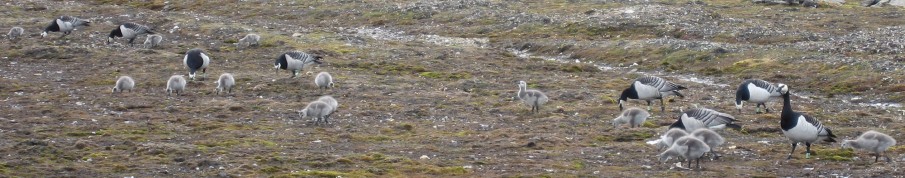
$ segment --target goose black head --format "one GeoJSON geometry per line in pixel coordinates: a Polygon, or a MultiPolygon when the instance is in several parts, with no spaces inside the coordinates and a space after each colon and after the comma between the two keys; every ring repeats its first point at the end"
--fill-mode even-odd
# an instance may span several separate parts
{"type": "Polygon", "coordinates": [[[314,58],[313,62],[317,64],[322,64],[322,58],[324,57],[317,55],[316,55],[312,58],[314,58]]]}
{"type": "Polygon", "coordinates": [[[628,100],[626,99],[633,98],[638,98],[637,91],[634,90],[634,84],[631,84],[633,85],[626,89],[621,93],[621,94],[617,103],[619,106],[620,110],[623,110],[623,103],[628,100]]]}
{"type": "Polygon", "coordinates": [[[108,36],[107,43],[108,44],[110,44],[112,40],[116,37],[123,37],[123,35],[120,28],[118,26],[116,29],[112,30],[108,36]]]}

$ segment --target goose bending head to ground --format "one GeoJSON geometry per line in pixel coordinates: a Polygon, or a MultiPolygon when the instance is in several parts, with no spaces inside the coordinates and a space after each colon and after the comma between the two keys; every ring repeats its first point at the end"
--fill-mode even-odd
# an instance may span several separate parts
{"type": "Polygon", "coordinates": [[[530,89],[532,90],[527,89],[527,83],[524,81],[519,81],[518,85],[519,89],[517,96],[522,102],[530,107],[532,113],[538,113],[542,105],[543,105],[550,100],[542,91],[530,89]]]}
{"type": "Polygon", "coordinates": [[[791,159],[795,149],[798,143],[804,143],[806,146],[806,158],[810,157],[810,150],[811,144],[822,140],[826,142],[835,142],[836,136],[831,132],[830,128],[826,127],[819,121],[815,118],[809,115],[793,111],[791,106],[789,86],[786,85],[779,89],[783,99],[783,107],[780,124],[784,135],[791,141],[792,150],[790,152],[787,159],[791,159]]]}
{"type": "Polygon", "coordinates": [[[121,25],[117,26],[117,28],[113,29],[108,36],[107,43],[108,45],[113,41],[115,37],[121,37],[129,40],[129,45],[134,47],[134,41],[139,35],[148,34],[156,34],[150,28],[144,25],[139,24],[130,22],[128,22],[121,25]]]}
{"type": "Polygon", "coordinates": [[[318,64],[322,64],[322,58],[323,57],[298,51],[287,52],[280,55],[278,59],[274,63],[274,67],[277,73],[279,69],[288,70],[292,73],[292,78],[297,77],[298,73],[307,65],[313,63],[318,64]]]}
{"type": "Polygon", "coordinates": [[[770,109],[764,104],[774,97],[780,97],[781,93],[778,91],[785,85],[780,83],[775,85],[769,82],[763,80],[757,79],[747,79],[740,84],[736,92],[736,98],[735,105],[740,113],[745,102],[750,102],[756,104],[756,113],[760,113],[760,107],[763,105],[765,112],[769,113],[770,109]]]}
{"type": "Polygon", "coordinates": [[[634,80],[631,85],[622,92],[619,98],[618,103],[620,110],[623,110],[623,104],[629,99],[645,100],[647,103],[649,111],[651,108],[651,101],[656,100],[660,100],[661,104],[661,112],[665,110],[665,104],[663,98],[667,96],[674,95],[684,98],[684,96],[678,91],[681,90],[686,89],[686,87],[668,81],[659,77],[651,76],[645,76],[634,80]]]}
{"type": "Polygon", "coordinates": [[[886,158],[887,162],[891,162],[891,158],[887,155],[882,155],[888,148],[896,144],[896,140],[890,136],[876,131],[871,130],[866,132],[861,135],[855,140],[845,140],[841,143],[842,148],[854,148],[863,150],[871,152],[875,157],[875,163],[882,156],[886,158]]]}
{"type": "Polygon", "coordinates": [[[688,132],[692,132],[698,129],[709,129],[720,130],[728,127],[734,129],[741,129],[740,125],[735,124],[736,119],[732,116],[728,114],[716,111],[711,109],[701,108],[694,108],[687,111],[683,112],[679,119],[671,125],[670,124],[670,128],[683,128],[688,132]]]}
{"type": "Polygon", "coordinates": [[[639,108],[630,108],[623,111],[617,118],[613,119],[612,123],[614,127],[618,127],[620,125],[624,124],[629,123],[631,128],[639,127],[643,124],[650,115],[647,111],[639,108]]]}
{"type": "Polygon", "coordinates": [[[90,21],[70,16],[61,16],[54,19],[44,30],[41,34],[42,38],[47,36],[49,32],[61,32],[64,34],[60,38],[64,37],[71,33],[72,31],[78,27],[85,26],[90,26],[90,21]]]}
{"type": "Polygon", "coordinates": [[[189,70],[189,78],[194,81],[195,77],[196,71],[201,70],[203,74],[206,74],[206,69],[210,63],[210,59],[208,55],[200,49],[195,48],[190,50],[186,52],[184,59],[184,64],[189,70]]]}

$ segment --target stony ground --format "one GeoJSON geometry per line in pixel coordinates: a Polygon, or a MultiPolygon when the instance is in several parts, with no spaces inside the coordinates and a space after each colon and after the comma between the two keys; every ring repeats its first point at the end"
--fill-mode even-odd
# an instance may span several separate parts
{"type": "MultiPolygon", "coordinates": [[[[895,146],[887,154],[897,162],[875,164],[867,153],[840,148],[838,144],[816,144],[814,157],[805,160],[801,146],[792,160],[784,159],[790,148],[778,125],[779,112],[755,114],[749,105],[740,113],[733,108],[734,87],[745,78],[759,78],[792,85],[794,109],[814,115],[843,139],[852,138],[867,130],[878,130],[903,141],[903,69],[905,9],[893,7],[860,8],[856,2],[812,8],[734,0],[668,1],[631,1],[625,0],[569,1],[469,0],[453,1],[242,1],[229,3],[157,1],[0,1],[0,26],[4,31],[15,25],[26,29],[26,38],[1,42],[0,93],[0,177],[171,177],[475,177],[484,176],[721,177],[901,176],[905,147],[895,146]],[[720,131],[729,141],[720,160],[705,161],[703,170],[690,170],[657,160],[657,149],[645,143],[664,131],[681,110],[698,106],[734,114],[744,129],[720,131]],[[688,87],[685,98],[671,98],[666,111],[652,110],[653,117],[641,128],[613,128],[609,121],[619,113],[615,100],[632,79],[646,75],[660,76],[688,87]],[[204,79],[190,82],[186,96],[167,96],[163,89],[169,75],[187,75],[180,59],[191,48],[203,48],[213,59],[204,79]],[[164,45],[153,49],[127,46],[122,38],[112,45],[103,44],[110,29],[123,22],[145,23],[164,36],[164,45]],[[324,56],[325,63],[308,67],[299,78],[291,78],[287,71],[273,72],[272,61],[282,52],[298,50],[324,56]],[[321,95],[332,95],[340,101],[340,109],[328,126],[315,126],[296,112],[321,95]],[[53,17],[70,15],[92,20],[92,26],[79,29],[63,39],[55,32],[45,39],[38,35],[53,17]],[[514,99],[520,79],[529,82],[529,87],[545,91],[552,100],[536,115],[514,99]],[[237,76],[238,90],[228,95],[215,95],[215,78],[226,71],[237,76]],[[110,89],[119,75],[133,76],[138,82],[135,92],[111,94],[110,89]],[[337,88],[319,92],[312,83],[314,74],[325,70],[334,75],[337,88]],[[237,39],[247,33],[261,33],[264,42],[258,47],[236,48],[237,39]]],[[[642,102],[632,101],[627,106],[644,107],[642,102]]],[[[771,107],[779,110],[782,103],[772,102],[771,107]]]]}

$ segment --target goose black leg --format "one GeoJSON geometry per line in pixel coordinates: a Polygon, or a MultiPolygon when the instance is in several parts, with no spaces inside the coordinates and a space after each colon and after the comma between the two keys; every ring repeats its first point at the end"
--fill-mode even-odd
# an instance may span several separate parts
{"type": "Polygon", "coordinates": [[[665,104],[663,99],[662,98],[660,99],[661,105],[661,112],[665,112],[665,104]]]}
{"type": "Polygon", "coordinates": [[[807,147],[806,148],[806,159],[809,159],[809,157],[811,153],[810,149],[811,143],[807,143],[807,142],[805,143],[807,147]]]}
{"type": "Polygon", "coordinates": [[[787,159],[791,159],[792,157],[792,153],[793,155],[795,148],[796,150],[797,143],[792,143],[791,146],[792,144],[792,149],[787,158],[787,159]]]}

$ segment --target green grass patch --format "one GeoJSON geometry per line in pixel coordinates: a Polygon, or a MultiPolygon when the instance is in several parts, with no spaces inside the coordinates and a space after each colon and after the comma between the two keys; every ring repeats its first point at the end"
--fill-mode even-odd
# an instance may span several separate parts
{"type": "Polygon", "coordinates": [[[832,149],[812,149],[813,155],[818,158],[827,160],[838,161],[851,161],[854,156],[855,155],[853,150],[851,149],[834,149],[830,148],[832,149]]]}

